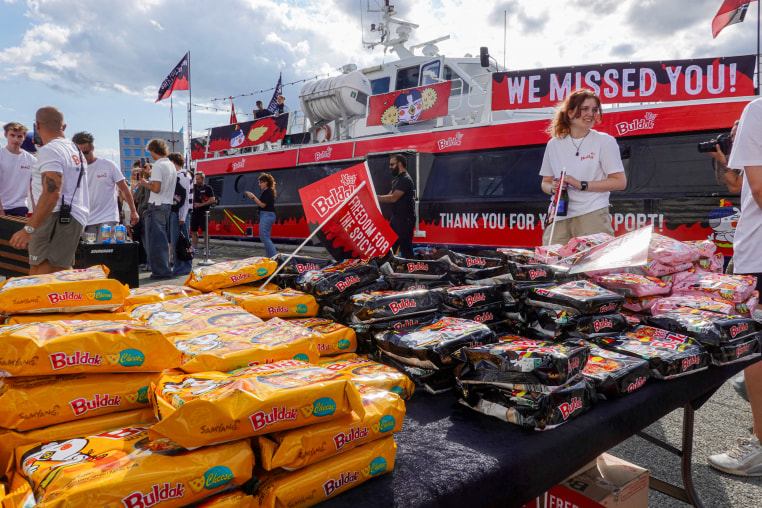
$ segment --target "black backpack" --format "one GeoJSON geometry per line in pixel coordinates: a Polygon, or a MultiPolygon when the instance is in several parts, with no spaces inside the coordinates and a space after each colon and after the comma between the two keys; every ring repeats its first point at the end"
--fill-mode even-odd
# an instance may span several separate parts
{"type": "Polygon", "coordinates": [[[178,175],[176,182],[171,209],[174,212],[179,212],[185,202],[187,197],[186,190],[181,181],[178,175]]]}

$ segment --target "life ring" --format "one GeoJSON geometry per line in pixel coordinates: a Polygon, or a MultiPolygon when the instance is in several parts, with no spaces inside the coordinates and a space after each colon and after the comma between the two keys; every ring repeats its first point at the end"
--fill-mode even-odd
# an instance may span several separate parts
{"type": "Polygon", "coordinates": [[[331,129],[327,124],[316,129],[315,138],[316,136],[316,142],[323,142],[331,140],[331,129]]]}

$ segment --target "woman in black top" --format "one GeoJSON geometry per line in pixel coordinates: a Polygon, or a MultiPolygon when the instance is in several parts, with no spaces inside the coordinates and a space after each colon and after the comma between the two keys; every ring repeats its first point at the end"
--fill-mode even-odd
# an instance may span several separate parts
{"type": "Polygon", "coordinates": [[[264,173],[257,179],[262,192],[259,199],[251,192],[247,190],[246,195],[258,205],[259,209],[259,232],[260,238],[265,247],[265,253],[267,257],[272,257],[278,253],[271,239],[271,233],[272,227],[275,221],[275,211],[274,202],[277,195],[275,188],[275,181],[271,174],[264,173]]]}

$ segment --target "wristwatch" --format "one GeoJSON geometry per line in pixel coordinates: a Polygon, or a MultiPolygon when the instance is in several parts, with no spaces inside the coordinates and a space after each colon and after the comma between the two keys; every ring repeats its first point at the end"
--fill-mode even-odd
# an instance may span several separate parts
{"type": "Polygon", "coordinates": [[[37,229],[31,226],[27,225],[23,228],[26,233],[30,234],[34,234],[36,230],[37,229]]]}
{"type": "Polygon", "coordinates": [[[586,181],[581,181],[580,190],[583,191],[587,191],[588,186],[588,182],[586,181]]]}

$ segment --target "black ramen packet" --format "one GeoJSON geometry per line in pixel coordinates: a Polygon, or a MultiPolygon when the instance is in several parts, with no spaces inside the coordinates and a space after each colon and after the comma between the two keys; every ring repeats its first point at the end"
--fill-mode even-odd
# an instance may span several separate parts
{"type": "Polygon", "coordinates": [[[463,286],[449,287],[444,289],[443,304],[446,308],[468,310],[489,304],[503,301],[503,290],[502,286],[483,286],[472,285],[468,286],[463,286]]]}
{"type": "Polygon", "coordinates": [[[432,260],[408,259],[392,257],[388,262],[382,265],[381,270],[386,276],[395,277],[414,277],[422,279],[441,279],[446,277],[449,272],[449,265],[448,261],[432,260]]]}
{"type": "Polygon", "coordinates": [[[393,291],[379,291],[354,295],[350,299],[352,306],[351,320],[356,323],[368,323],[382,320],[397,319],[403,316],[430,312],[438,310],[442,299],[442,294],[440,290],[431,290],[421,289],[410,291],[399,292],[393,291]]]}
{"type": "Polygon", "coordinates": [[[418,330],[411,332],[386,331],[374,334],[374,342],[380,350],[401,362],[418,367],[429,369],[435,369],[453,366],[457,362],[451,355],[463,346],[492,343],[497,342],[494,333],[485,325],[473,321],[450,317],[444,317],[433,323],[418,330]]]}
{"type": "Polygon", "coordinates": [[[545,393],[518,391],[508,391],[492,387],[472,386],[457,384],[461,397],[459,402],[479,412],[526,428],[538,430],[550,430],[589,410],[596,402],[594,385],[584,377],[580,377],[577,381],[550,393],[545,393]]]}
{"type": "Polygon", "coordinates": [[[597,393],[604,398],[609,399],[620,397],[629,394],[642,387],[651,376],[651,371],[647,360],[619,353],[598,347],[592,345],[588,361],[582,374],[593,382],[597,393]]]}
{"type": "Polygon", "coordinates": [[[337,264],[328,266],[319,270],[308,271],[300,275],[296,282],[297,288],[318,298],[322,298],[351,293],[356,288],[365,286],[378,280],[380,273],[374,260],[364,260],[350,259],[337,264]]]}
{"type": "Polygon", "coordinates": [[[655,316],[645,317],[646,324],[691,336],[705,345],[718,346],[746,336],[756,334],[758,326],[754,319],[737,316],[732,316],[686,307],[680,307],[655,316]]]}
{"type": "Polygon", "coordinates": [[[307,256],[292,256],[289,260],[289,255],[281,253],[278,253],[275,258],[274,258],[281,268],[279,273],[288,274],[294,274],[298,275],[313,270],[320,270],[330,265],[332,261],[328,258],[324,258],[307,256]]]}
{"type": "Polygon", "coordinates": [[[615,313],[620,311],[625,297],[585,280],[571,281],[551,288],[541,288],[537,287],[528,292],[526,298],[526,303],[531,306],[565,310],[572,314],[585,314],[589,315],[615,313]]]}

